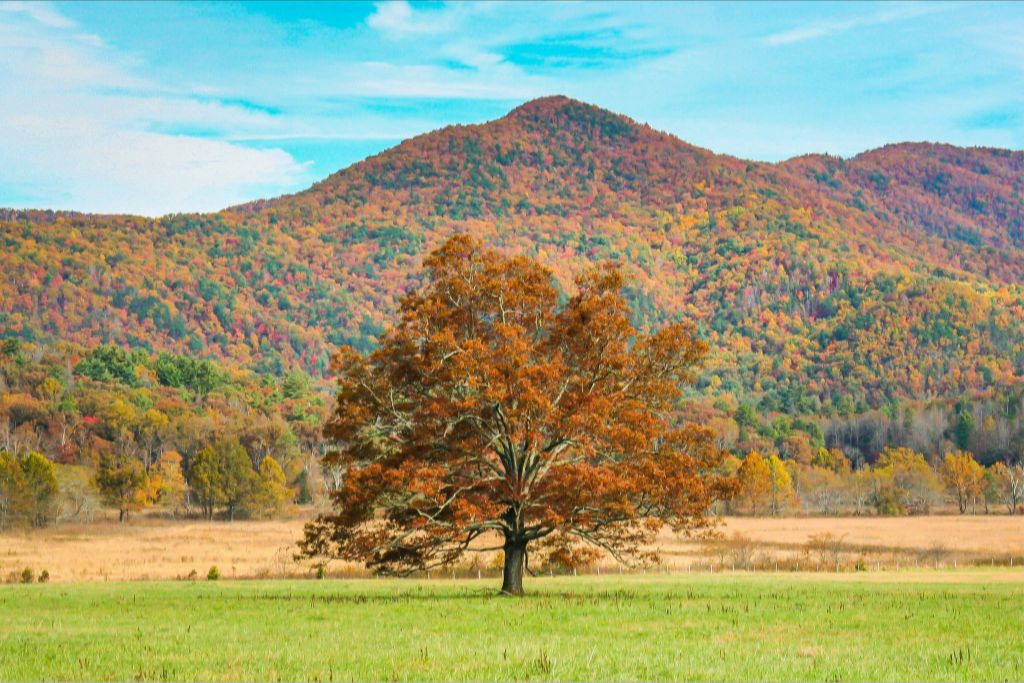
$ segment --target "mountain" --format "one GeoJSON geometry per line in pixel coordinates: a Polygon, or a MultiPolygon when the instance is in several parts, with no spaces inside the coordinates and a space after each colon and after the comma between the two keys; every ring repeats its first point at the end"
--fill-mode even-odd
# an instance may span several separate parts
{"type": "Polygon", "coordinates": [[[813,154],[770,165],[718,155],[614,113],[560,96],[527,102],[496,122],[446,128],[419,136],[334,174],[301,193],[241,205],[213,214],[177,214],[158,219],[39,211],[1,211],[0,336],[42,341],[64,339],[89,347],[104,342],[191,353],[278,373],[297,367],[323,375],[333,348],[345,342],[366,350],[393,315],[398,298],[414,283],[422,254],[456,231],[470,231],[495,247],[532,254],[552,269],[563,288],[589,262],[611,258],[627,264],[635,277],[630,296],[642,325],[680,317],[693,319],[714,350],[699,383],[709,396],[758,401],[765,411],[848,414],[906,399],[948,398],[1019,383],[1024,373],[1024,152],[918,143],[892,145],[847,159],[813,154]]]}

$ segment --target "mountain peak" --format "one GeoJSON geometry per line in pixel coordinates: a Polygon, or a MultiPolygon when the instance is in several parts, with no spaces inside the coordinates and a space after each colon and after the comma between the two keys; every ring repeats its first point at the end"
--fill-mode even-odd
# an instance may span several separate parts
{"type": "Polygon", "coordinates": [[[533,117],[541,115],[556,113],[569,105],[598,108],[584,102],[570,98],[564,95],[556,94],[557,95],[544,96],[527,101],[511,110],[508,115],[510,117],[533,117]]]}
{"type": "Polygon", "coordinates": [[[608,138],[618,138],[635,139],[641,126],[632,119],[592,104],[561,95],[552,95],[528,101],[512,110],[503,119],[533,128],[558,130],[586,128],[599,130],[608,138]]]}

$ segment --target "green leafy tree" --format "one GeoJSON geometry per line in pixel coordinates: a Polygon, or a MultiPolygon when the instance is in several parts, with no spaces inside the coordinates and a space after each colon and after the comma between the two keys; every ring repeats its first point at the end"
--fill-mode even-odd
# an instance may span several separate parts
{"type": "Polygon", "coordinates": [[[138,381],[136,369],[139,359],[138,355],[113,345],[103,345],[92,350],[83,361],[78,364],[76,371],[80,374],[99,381],[117,381],[130,386],[136,385],[138,381]]]}
{"type": "Polygon", "coordinates": [[[104,500],[119,511],[119,521],[123,523],[128,519],[130,511],[140,509],[145,502],[145,492],[148,479],[143,464],[125,453],[113,453],[102,455],[96,475],[96,484],[104,500]]]}
{"type": "Polygon", "coordinates": [[[59,485],[56,477],[54,464],[43,455],[33,451],[22,458],[20,464],[23,476],[27,520],[33,526],[44,526],[53,522],[55,518],[59,485]]]}
{"type": "Polygon", "coordinates": [[[0,529],[6,529],[18,520],[22,518],[27,507],[27,502],[23,472],[19,463],[13,455],[6,451],[0,450],[0,529]]]}
{"type": "Polygon", "coordinates": [[[226,506],[229,520],[234,520],[237,512],[245,509],[246,503],[258,492],[259,478],[244,447],[236,439],[223,439],[200,451],[190,465],[188,476],[189,485],[197,497],[208,519],[212,519],[216,507],[221,505],[226,506]]]}
{"type": "Polygon", "coordinates": [[[192,458],[188,468],[187,481],[190,489],[200,505],[205,518],[212,519],[216,508],[224,503],[224,496],[218,455],[215,446],[211,445],[201,450],[192,458]]]}

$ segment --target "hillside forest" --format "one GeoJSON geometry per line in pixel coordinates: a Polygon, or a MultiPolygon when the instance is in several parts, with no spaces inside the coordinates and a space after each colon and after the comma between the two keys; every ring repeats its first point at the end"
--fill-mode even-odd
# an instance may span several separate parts
{"type": "Polygon", "coordinates": [[[0,528],[91,520],[106,512],[127,520],[146,507],[167,515],[230,519],[291,515],[296,505],[322,506],[341,474],[322,470],[322,425],[331,404],[330,357],[343,343],[365,353],[394,318],[398,299],[419,282],[421,258],[452,234],[466,232],[502,251],[530,256],[552,271],[565,296],[585,265],[610,259],[622,264],[630,277],[628,295],[635,324],[645,330],[678,320],[692,322],[711,350],[678,414],[714,428],[741,492],[721,510],[732,514],[889,514],[1021,512],[1024,494],[1024,152],[915,143],[888,146],[847,159],[814,154],[773,165],[717,155],[602,109],[557,96],[527,103],[496,122],[429,132],[339,172],[303,192],[205,214],[177,214],[155,219],[42,211],[0,210],[0,528]]]}

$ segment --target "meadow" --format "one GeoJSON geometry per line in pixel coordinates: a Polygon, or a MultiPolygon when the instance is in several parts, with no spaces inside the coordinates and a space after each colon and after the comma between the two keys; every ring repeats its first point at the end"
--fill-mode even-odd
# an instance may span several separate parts
{"type": "Polygon", "coordinates": [[[1005,579],[1021,570],[995,569],[930,574],[906,572],[897,580],[836,580],[833,576],[759,573],[539,578],[528,581],[526,598],[499,598],[491,582],[438,580],[229,581],[0,585],[0,679],[5,680],[622,680],[1019,680],[1023,678],[1024,582],[1005,579]]]}
{"type": "MultiPolygon", "coordinates": [[[[767,518],[727,517],[718,528],[721,538],[717,541],[687,540],[665,532],[658,538],[663,564],[650,571],[668,570],[757,569],[822,570],[855,570],[859,564],[868,569],[949,568],[977,565],[1024,565],[1024,516],[990,515],[938,515],[918,517],[789,517],[767,518]]],[[[211,522],[139,516],[125,525],[109,519],[87,524],[66,524],[44,529],[13,531],[0,534],[0,580],[15,581],[25,568],[48,571],[51,582],[129,581],[183,579],[194,571],[202,578],[215,565],[224,578],[299,578],[313,576],[314,568],[310,562],[295,562],[293,556],[306,519],[313,513],[306,508],[294,520],[211,522]]],[[[493,577],[501,573],[495,557],[483,556],[474,567],[466,564],[458,568],[456,575],[493,577]]],[[[327,567],[328,576],[349,578],[366,574],[360,567],[333,563],[327,567]]],[[[621,568],[608,557],[596,565],[579,569],[583,573],[618,573],[621,568]]]]}

